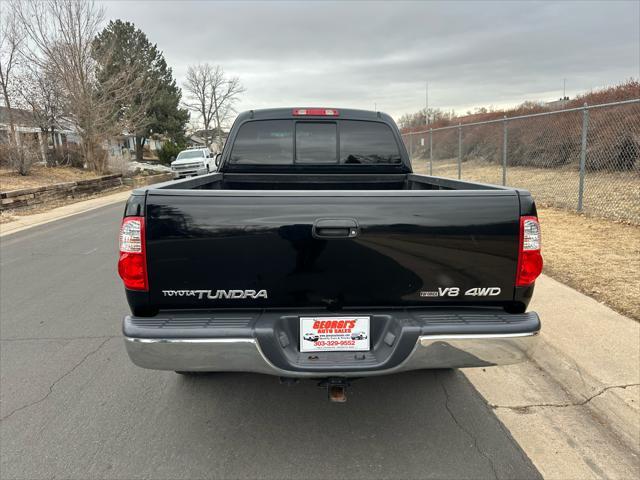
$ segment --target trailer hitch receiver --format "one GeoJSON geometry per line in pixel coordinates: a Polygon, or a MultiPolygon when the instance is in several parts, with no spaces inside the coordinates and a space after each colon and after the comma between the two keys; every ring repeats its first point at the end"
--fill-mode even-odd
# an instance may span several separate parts
{"type": "Polygon", "coordinates": [[[328,396],[329,401],[336,403],[345,403],[347,400],[347,396],[346,394],[347,388],[350,384],[347,379],[343,378],[337,378],[333,377],[322,380],[318,385],[323,388],[327,388],[328,396]]]}

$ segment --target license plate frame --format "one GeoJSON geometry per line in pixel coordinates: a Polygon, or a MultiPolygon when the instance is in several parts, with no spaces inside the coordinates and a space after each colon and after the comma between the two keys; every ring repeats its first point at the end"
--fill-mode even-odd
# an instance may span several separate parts
{"type": "Polygon", "coordinates": [[[299,341],[300,351],[304,353],[315,352],[358,352],[371,350],[371,317],[363,315],[355,316],[299,316],[299,341]]]}

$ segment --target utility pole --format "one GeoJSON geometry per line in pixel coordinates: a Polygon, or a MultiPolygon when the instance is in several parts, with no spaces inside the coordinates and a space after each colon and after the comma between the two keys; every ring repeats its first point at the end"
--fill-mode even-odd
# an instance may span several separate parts
{"type": "Polygon", "coordinates": [[[429,108],[429,104],[428,89],[429,85],[427,80],[426,85],[426,92],[425,90],[426,98],[425,118],[425,124],[428,128],[429,122],[429,112],[428,114],[429,108]]]}

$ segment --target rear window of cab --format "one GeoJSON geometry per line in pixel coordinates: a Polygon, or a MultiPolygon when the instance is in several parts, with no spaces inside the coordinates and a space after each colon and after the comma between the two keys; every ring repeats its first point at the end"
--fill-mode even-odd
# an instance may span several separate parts
{"type": "Polygon", "coordinates": [[[348,164],[352,165],[393,164],[401,163],[400,151],[390,126],[380,122],[352,120],[324,121],[270,120],[257,120],[248,122],[242,125],[235,139],[230,157],[230,164],[277,165],[289,165],[296,164],[315,165],[348,164]]]}

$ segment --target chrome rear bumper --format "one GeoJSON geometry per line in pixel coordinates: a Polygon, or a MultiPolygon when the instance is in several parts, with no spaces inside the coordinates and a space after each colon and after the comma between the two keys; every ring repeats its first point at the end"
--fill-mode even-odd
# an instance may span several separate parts
{"type": "Polygon", "coordinates": [[[137,338],[125,337],[125,344],[129,357],[138,366],[151,369],[185,371],[199,371],[252,372],[286,377],[315,378],[331,376],[350,377],[374,376],[421,369],[442,368],[458,368],[512,364],[525,361],[532,351],[538,338],[538,330],[524,333],[423,335],[419,336],[414,348],[404,361],[390,368],[358,371],[297,371],[282,369],[268,360],[255,338],[137,338]]]}

